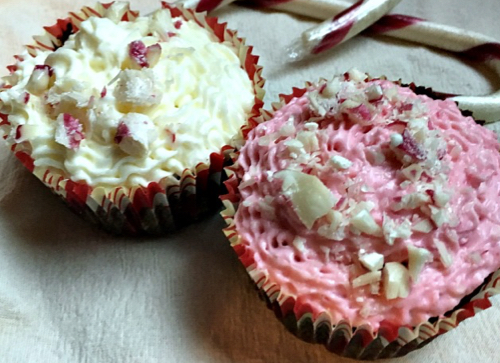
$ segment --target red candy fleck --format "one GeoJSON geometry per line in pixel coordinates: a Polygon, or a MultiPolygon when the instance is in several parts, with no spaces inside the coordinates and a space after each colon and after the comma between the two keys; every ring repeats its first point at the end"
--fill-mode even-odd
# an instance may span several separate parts
{"type": "Polygon", "coordinates": [[[424,191],[427,193],[425,194],[429,195],[429,196],[434,204],[434,194],[435,194],[434,190],[430,189],[428,189],[424,191]]]}
{"type": "Polygon", "coordinates": [[[177,36],[177,34],[173,32],[169,32],[167,33],[168,37],[172,37],[177,36]]]}
{"type": "Polygon", "coordinates": [[[426,153],[424,149],[420,146],[416,140],[410,133],[406,128],[403,133],[403,143],[397,147],[399,148],[409,155],[418,160],[426,160],[426,153]]]}
{"type": "Polygon", "coordinates": [[[6,114],[0,113],[0,126],[5,125],[10,125],[9,121],[8,120],[8,115],[6,114]]]}
{"type": "Polygon", "coordinates": [[[68,139],[70,149],[74,149],[78,148],[82,140],[84,139],[83,128],[79,120],[73,117],[69,114],[64,113],[63,118],[64,126],[68,139]]]}
{"type": "Polygon", "coordinates": [[[413,104],[409,103],[404,103],[406,104],[402,104],[400,108],[400,111],[411,111],[413,108],[413,104]]]}
{"type": "Polygon", "coordinates": [[[407,123],[403,121],[399,120],[397,120],[392,122],[388,124],[387,123],[387,127],[391,127],[402,126],[406,127],[407,123]]]}
{"type": "Polygon", "coordinates": [[[319,91],[319,94],[323,94],[324,90],[326,89],[327,85],[325,82],[322,86],[321,84],[321,88],[320,86],[318,93],[319,91]]]}
{"type": "Polygon", "coordinates": [[[341,209],[342,205],[343,205],[347,198],[344,196],[342,196],[338,201],[335,206],[334,208],[337,209],[341,209]]]}
{"type": "Polygon", "coordinates": [[[368,102],[372,103],[376,103],[383,99],[383,95],[381,95],[375,98],[369,99],[368,102]]]}
{"type": "Polygon", "coordinates": [[[175,144],[176,138],[176,134],[171,131],[172,130],[167,129],[166,131],[167,135],[171,138],[173,144],[174,142],[175,144]]]}
{"type": "Polygon", "coordinates": [[[128,127],[124,122],[120,122],[117,128],[117,132],[115,137],[114,139],[115,143],[120,144],[124,137],[130,136],[130,131],[128,127]]]}
{"type": "Polygon", "coordinates": [[[29,102],[30,98],[30,94],[27,92],[25,92],[24,95],[23,100],[26,105],[29,102]]]}
{"type": "Polygon", "coordinates": [[[142,69],[142,67],[146,67],[148,66],[148,62],[146,57],[147,51],[147,49],[145,45],[142,41],[138,40],[134,41],[129,44],[129,55],[142,69]]]}
{"type": "Polygon", "coordinates": [[[174,22],[174,26],[176,29],[180,29],[183,23],[181,20],[178,20],[174,22]]]}
{"type": "Polygon", "coordinates": [[[106,96],[107,92],[107,88],[105,87],[104,86],[100,94],[101,98],[104,98],[106,96]]]}
{"type": "Polygon", "coordinates": [[[369,109],[365,104],[362,104],[354,108],[350,109],[350,112],[358,118],[364,121],[368,121],[371,120],[372,115],[369,109]]]}
{"type": "Polygon", "coordinates": [[[402,134],[405,129],[406,129],[407,123],[404,122],[399,120],[397,120],[388,124],[387,125],[388,128],[391,128],[391,131],[395,132],[400,133],[402,134]]]}
{"type": "Polygon", "coordinates": [[[47,65],[35,65],[34,70],[38,70],[45,71],[48,73],[49,77],[53,75],[53,70],[51,66],[47,65]]]}
{"type": "Polygon", "coordinates": [[[161,47],[158,43],[147,47],[145,45],[142,41],[138,40],[139,41],[134,41],[129,44],[129,54],[132,60],[141,68],[153,66],[157,63],[161,55],[161,47]]]}
{"type": "Polygon", "coordinates": [[[15,139],[18,140],[21,138],[22,134],[22,125],[19,125],[16,129],[15,139]]]}

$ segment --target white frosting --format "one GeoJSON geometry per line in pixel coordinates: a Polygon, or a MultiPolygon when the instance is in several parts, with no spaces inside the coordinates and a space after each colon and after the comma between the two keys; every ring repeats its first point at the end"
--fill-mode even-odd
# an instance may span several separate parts
{"type": "Polygon", "coordinates": [[[92,186],[123,186],[144,185],[195,167],[199,162],[208,162],[210,154],[229,142],[246,120],[254,102],[254,93],[250,79],[242,68],[235,49],[229,44],[220,42],[211,33],[194,22],[171,17],[168,11],[160,10],[148,17],[140,17],[132,22],[117,22],[107,18],[92,17],[81,23],[79,32],[69,38],[62,47],[54,51],[41,52],[34,58],[24,53],[25,60],[17,64],[18,69],[4,80],[13,87],[0,92],[1,112],[8,114],[11,127],[7,132],[7,141],[11,144],[26,140],[30,143],[35,166],[39,170],[54,168],[62,171],[76,181],[83,181],[92,186]],[[68,147],[60,120],[63,114],[68,114],[82,124],[83,138],[77,147],[68,147]],[[154,46],[151,63],[144,67],[138,66],[129,54],[129,44],[139,40],[147,47],[154,46]],[[118,125],[128,121],[131,134],[124,139],[117,137],[118,125]],[[138,124],[126,114],[143,114],[147,130],[138,130],[138,124]],[[47,69],[34,66],[50,65],[51,76],[47,69]],[[27,104],[25,94],[31,92],[27,104]]]}

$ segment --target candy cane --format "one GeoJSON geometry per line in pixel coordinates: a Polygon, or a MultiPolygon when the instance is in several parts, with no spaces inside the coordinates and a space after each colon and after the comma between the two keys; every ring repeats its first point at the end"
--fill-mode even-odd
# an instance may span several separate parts
{"type": "MultiPolygon", "coordinates": [[[[462,56],[471,60],[484,62],[491,67],[500,75],[500,43],[493,38],[477,33],[449,26],[437,24],[419,18],[395,14],[385,16],[369,29],[371,33],[385,35],[430,46],[449,51],[457,55],[462,56]]],[[[500,90],[488,96],[462,96],[450,95],[452,99],[458,103],[461,108],[471,111],[476,118],[491,122],[500,121],[500,90]]]]}
{"type": "MultiPolygon", "coordinates": [[[[500,44],[496,39],[474,32],[468,31],[454,27],[433,23],[423,19],[399,14],[393,14],[384,16],[373,25],[367,29],[370,34],[379,34],[417,43],[449,51],[472,60],[484,62],[495,70],[500,75],[500,44]]],[[[350,4],[342,1],[334,0],[258,0],[261,5],[268,6],[285,11],[312,16],[320,19],[333,12],[337,12],[350,4]]],[[[471,111],[476,118],[489,122],[495,122],[500,120],[500,90],[490,95],[484,96],[469,96],[447,95],[458,103],[461,108],[471,111]]]]}
{"type": "Polygon", "coordinates": [[[319,54],[340,44],[346,41],[364,30],[375,22],[397,5],[402,0],[359,0],[349,8],[337,15],[332,20],[328,20],[317,26],[312,28],[304,32],[301,37],[288,48],[289,60],[296,61],[303,59],[311,54],[319,54]]]}
{"type": "MultiPolygon", "coordinates": [[[[471,59],[485,62],[500,75],[500,45],[496,39],[474,32],[464,30],[454,27],[437,24],[419,18],[398,14],[392,14],[384,16],[366,30],[372,34],[379,34],[449,51],[461,56],[471,59]]],[[[323,20],[349,8],[353,4],[342,0],[253,0],[250,4],[323,20]]],[[[471,111],[477,119],[481,119],[487,122],[500,121],[500,91],[487,96],[464,96],[448,95],[454,100],[459,103],[460,107],[471,111]]],[[[200,5],[200,10],[203,6],[209,9],[217,9],[231,2],[231,0],[177,0],[193,7],[200,5]]]]}

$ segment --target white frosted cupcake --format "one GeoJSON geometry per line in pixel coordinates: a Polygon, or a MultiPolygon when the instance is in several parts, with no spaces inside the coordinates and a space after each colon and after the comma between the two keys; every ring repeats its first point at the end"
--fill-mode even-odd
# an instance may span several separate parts
{"type": "Polygon", "coordinates": [[[119,233],[161,233],[184,225],[216,208],[223,164],[227,161],[223,151],[231,148],[249,119],[257,114],[262,104],[262,85],[261,70],[249,47],[235,33],[213,19],[165,4],[163,8],[146,17],[129,10],[128,3],[117,3],[88,7],[51,27],[47,27],[45,36],[35,38],[36,44],[27,47],[27,52],[16,57],[17,63],[9,68],[11,72],[0,91],[1,125],[4,138],[21,161],[41,180],[78,212],[86,215],[107,229],[119,233]]]}
{"type": "Polygon", "coordinates": [[[489,296],[500,292],[500,218],[498,212],[500,201],[500,146],[494,133],[476,124],[472,118],[463,116],[454,102],[436,100],[414,93],[410,88],[382,79],[371,79],[365,74],[354,70],[332,80],[308,85],[307,89],[295,89],[292,96],[284,96],[267,119],[249,132],[245,145],[237,155],[237,163],[228,169],[231,176],[227,183],[229,194],[222,198],[227,208],[223,215],[229,225],[225,232],[243,264],[265,298],[288,328],[304,340],[325,344],[329,350],[341,355],[361,359],[385,358],[403,355],[430,342],[435,337],[455,327],[461,321],[490,306],[489,296]]]}

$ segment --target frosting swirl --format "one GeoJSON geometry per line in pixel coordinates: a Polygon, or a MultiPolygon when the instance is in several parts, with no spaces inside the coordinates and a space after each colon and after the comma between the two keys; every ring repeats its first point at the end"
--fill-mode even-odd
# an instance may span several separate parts
{"type": "Polygon", "coordinates": [[[267,287],[276,284],[280,295],[272,295],[280,304],[290,297],[296,300],[295,310],[312,313],[314,318],[326,312],[334,323],[346,318],[354,326],[368,323],[376,330],[382,321],[413,326],[454,308],[464,296],[472,292],[492,272],[500,268],[500,220],[498,212],[500,201],[500,158],[498,141],[492,132],[475,124],[472,118],[463,117],[452,101],[436,101],[384,80],[368,80],[365,74],[353,71],[341,77],[310,87],[277,111],[272,119],[259,125],[250,133],[238,159],[241,199],[233,222],[241,241],[242,260],[250,261],[247,267],[252,276],[265,276],[267,287]]]}
{"type": "Polygon", "coordinates": [[[172,17],[167,10],[159,10],[147,17],[139,17],[133,21],[119,21],[115,19],[112,5],[102,17],[91,17],[79,24],[79,31],[74,34],[57,50],[40,52],[35,58],[24,53],[16,65],[17,70],[5,79],[8,86],[0,92],[1,112],[8,114],[9,128],[5,130],[7,142],[11,144],[24,142],[29,143],[36,170],[56,169],[76,181],[85,181],[88,185],[105,187],[146,185],[150,182],[181,174],[186,168],[193,169],[199,162],[208,162],[210,153],[217,152],[235,136],[246,119],[254,103],[254,94],[250,79],[242,67],[235,49],[228,42],[220,43],[215,36],[195,22],[172,17]]]}

